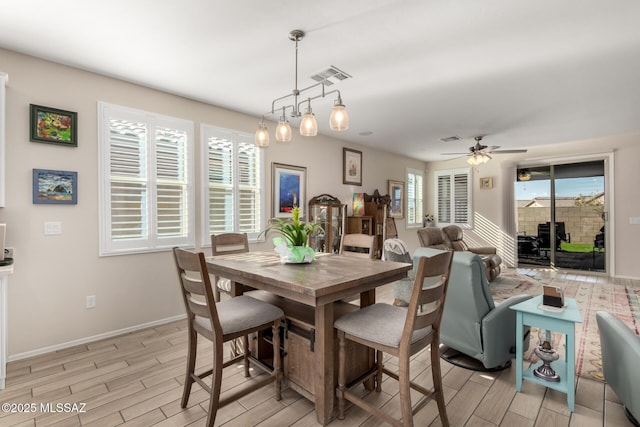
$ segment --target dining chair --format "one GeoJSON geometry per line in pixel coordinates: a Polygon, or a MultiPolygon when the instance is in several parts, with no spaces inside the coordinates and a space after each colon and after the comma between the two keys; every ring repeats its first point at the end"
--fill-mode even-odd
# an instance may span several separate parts
{"type": "Polygon", "coordinates": [[[453,252],[444,252],[430,257],[420,257],[417,261],[416,273],[410,300],[408,307],[400,307],[382,303],[377,303],[340,317],[334,322],[339,342],[339,363],[337,395],[338,399],[338,419],[344,419],[345,411],[345,399],[375,416],[394,426],[413,426],[413,415],[427,403],[429,399],[434,399],[437,403],[442,425],[449,426],[445,404],[442,383],[439,353],[438,349],[440,326],[452,263],[453,252]],[[362,381],[375,378],[375,391],[380,393],[383,373],[399,381],[399,394],[402,417],[401,421],[382,411],[359,396],[360,392],[352,392],[362,381]],[[351,384],[345,384],[345,372],[347,357],[345,349],[347,340],[362,344],[376,350],[375,365],[370,371],[351,384]],[[428,389],[410,380],[410,357],[429,345],[431,346],[430,354],[433,383],[433,389],[428,389]],[[398,372],[391,371],[383,366],[383,352],[398,358],[398,372]],[[411,387],[423,395],[416,405],[412,407],[410,391],[411,387]]]}
{"type": "MultiPolygon", "coordinates": [[[[212,255],[223,255],[249,252],[248,238],[246,233],[223,233],[211,235],[212,255]]],[[[215,285],[214,292],[215,301],[220,301],[220,292],[230,294],[231,290],[231,283],[229,279],[215,275],[214,281],[215,285]]]]}
{"type": "Polygon", "coordinates": [[[346,234],[341,238],[339,253],[342,255],[373,259],[375,256],[375,236],[364,234],[352,233],[354,234],[346,234]]]}
{"type": "Polygon", "coordinates": [[[207,426],[213,427],[218,409],[270,383],[275,382],[275,399],[281,401],[281,383],[282,379],[279,326],[285,315],[280,308],[247,296],[239,296],[219,302],[215,301],[205,258],[203,253],[174,248],[173,250],[188,321],[188,357],[181,406],[186,408],[193,383],[197,382],[210,396],[207,426]],[[244,349],[248,349],[248,336],[255,332],[269,329],[272,333],[273,357],[273,368],[269,369],[250,356],[249,351],[226,361],[223,360],[223,343],[239,338],[244,339],[244,349]],[[255,361],[254,365],[268,374],[251,380],[249,386],[244,386],[220,400],[220,393],[223,369],[240,361],[244,362],[244,377],[250,377],[250,362],[255,361]],[[213,367],[205,372],[195,373],[198,334],[213,343],[213,367]],[[212,376],[211,385],[205,383],[204,378],[212,376]]]}

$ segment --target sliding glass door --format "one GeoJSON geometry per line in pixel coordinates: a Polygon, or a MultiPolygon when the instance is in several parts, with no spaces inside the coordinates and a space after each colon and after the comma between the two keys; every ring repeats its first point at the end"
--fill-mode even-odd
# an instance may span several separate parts
{"type": "Polygon", "coordinates": [[[606,271],[605,258],[606,209],[605,196],[605,169],[604,160],[539,166],[524,168],[518,168],[515,189],[517,208],[518,246],[518,264],[530,264],[548,266],[575,270],[606,271]]]}

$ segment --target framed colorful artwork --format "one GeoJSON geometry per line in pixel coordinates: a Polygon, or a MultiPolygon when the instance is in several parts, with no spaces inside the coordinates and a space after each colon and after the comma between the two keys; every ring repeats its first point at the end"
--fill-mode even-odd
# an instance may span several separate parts
{"type": "Polygon", "coordinates": [[[48,107],[30,104],[30,141],[76,147],[77,147],[77,113],[48,107]]]}
{"type": "Polygon", "coordinates": [[[39,169],[33,169],[33,204],[77,204],[77,172],[39,169]]]}
{"type": "Polygon", "coordinates": [[[343,184],[362,185],[362,153],[363,152],[346,148],[343,147],[343,184]]]}
{"type": "Polygon", "coordinates": [[[302,167],[276,163],[272,163],[272,179],[273,217],[278,217],[282,218],[291,217],[293,208],[300,207],[300,218],[304,217],[306,194],[306,167],[302,167]]]}
{"type": "Polygon", "coordinates": [[[388,180],[388,193],[390,197],[389,213],[389,217],[401,219],[404,218],[404,189],[405,183],[402,181],[388,180]]]}

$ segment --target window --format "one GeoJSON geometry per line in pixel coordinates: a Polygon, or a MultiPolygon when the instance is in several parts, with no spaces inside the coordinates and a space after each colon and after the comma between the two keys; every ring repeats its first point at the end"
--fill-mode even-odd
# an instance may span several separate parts
{"type": "Polygon", "coordinates": [[[455,170],[436,171],[435,176],[435,190],[436,198],[437,220],[439,225],[456,224],[468,228],[472,227],[471,218],[472,209],[471,204],[471,169],[457,169],[455,170]]]}
{"type": "Polygon", "coordinates": [[[406,226],[407,228],[418,227],[422,227],[424,214],[423,213],[423,176],[422,172],[418,170],[408,169],[407,172],[407,217],[406,226]]]}
{"type": "Polygon", "coordinates": [[[263,228],[265,217],[263,179],[264,163],[262,150],[255,145],[253,135],[207,125],[202,125],[201,129],[204,184],[203,205],[205,209],[202,242],[210,241],[210,235],[229,232],[246,232],[250,241],[255,241],[263,228]]]}
{"type": "Polygon", "coordinates": [[[195,216],[193,140],[194,126],[192,122],[99,102],[98,108],[100,178],[99,191],[100,221],[100,255],[111,255],[162,250],[177,246],[195,246],[195,216]]]}

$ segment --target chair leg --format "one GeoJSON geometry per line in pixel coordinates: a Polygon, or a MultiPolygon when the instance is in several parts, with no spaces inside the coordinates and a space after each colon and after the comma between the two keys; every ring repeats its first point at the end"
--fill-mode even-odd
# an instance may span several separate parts
{"type": "Polygon", "coordinates": [[[411,399],[410,390],[410,370],[409,372],[410,359],[408,355],[399,354],[398,361],[399,373],[398,371],[400,401],[402,416],[403,426],[409,427],[413,427],[413,420],[411,399]]]}
{"type": "Polygon", "coordinates": [[[281,362],[280,343],[281,345],[280,334],[280,319],[277,319],[272,327],[273,331],[273,351],[274,355],[273,360],[273,366],[275,378],[275,394],[276,400],[281,401],[281,385],[283,376],[281,362]]]}
{"type": "Polygon", "coordinates": [[[207,427],[213,427],[219,406],[219,400],[220,396],[223,366],[223,354],[221,342],[219,346],[214,344],[213,359],[213,368],[211,392],[207,422],[207,427]]]}
{"type": "Polygon", "coordinates": [[[192,385],[194,381],[193,377],[194,373],[196,359],[197,347],[197,333],[189,327],[188,338],[188,351],[186,368],[186,372],[184,384],[183,393],[181,401],[181,407],[184,408],[187,406],[190,394],[192,385]]]}
{"type": "Polygon", "coordinates": [[[345,405],[345,398],[344,396],[345,390],[346,375],[345,371],[346,357],[345,332],[338,330],[337,333],[339,344],[339,354],[338,377],[338,387],[337,391],[338,405],[338,419],[342,420],[344,419],[345,405]]]}
{"type": "Polygon", "coordinates": [[[445,427],[449,427],[448,415],[447,417],[446,406],[444,399],[444,393],[442,383],[442,379],[439,350],[438,347],[439,337],[433,341],[430,347],[430,351],[432,371],[432,375],[434,387],[434,394],[437,404],[442,425],[445,427]]]}
{"type": "Polygon", "coordinates": [[[383,369],[383,352],[377,349],[376,354],[376,366],[377,370],[376,375],[376,392],[381,392],[381,388],[383,369]]]}
{"type": "Polygon", "coordinates": [[[248,335],[244,335],[243,338],[243,357],[244,365],[245,377],[250,377],[249,364],[249,346],[248,335]]]}

